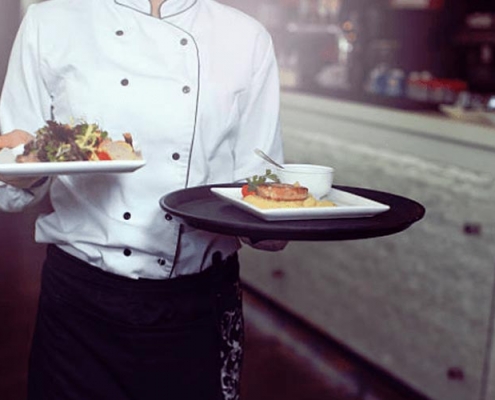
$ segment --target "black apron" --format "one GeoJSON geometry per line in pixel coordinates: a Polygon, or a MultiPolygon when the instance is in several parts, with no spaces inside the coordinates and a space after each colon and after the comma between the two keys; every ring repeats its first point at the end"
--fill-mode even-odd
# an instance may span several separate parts
{"type": "Polygon", "coordinates": [[[50,244],[43,270],[39,308],[31,352],[29,371],[28,400],[233,400],[239,398],[239,385],[242,356],[243,327],[237,253],[222,261],[219,252],[212,262],[212,267],[198,274],[166,280],[131,279],[110,274],[87,264],[50,244]]]}

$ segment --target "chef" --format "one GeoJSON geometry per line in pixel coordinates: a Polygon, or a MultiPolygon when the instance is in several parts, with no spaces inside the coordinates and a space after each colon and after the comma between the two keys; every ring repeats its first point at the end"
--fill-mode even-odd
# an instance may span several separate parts
{"type": "MultiPolygon", "coordinates": [[[[30,360],[29,399],[147,399],[238,399],[242,352],[242,319],[238,259],[239,239],[188,228],[160,209],[159,199],[168,192],[200,185],[231,182],[263,172],[265,167],[252,151],[258,147],[280,162],[283,156],[279,127],[279,86],[276,61],[270,36],[258,22],[237,10],[210,0],[53,0],[30,6],[15,41],[0,101],[0,148],[26,143],[49,119],[63,123],[94,122],[116,139],[130,131],[147,164],[133,173],[61,175],[49,178],[0,176],[0,210],[19,212],[49,194],[54,211],[36,220],[35,241],[48,244],[37,320],[30,360]]],[[[266,243],[267,250],[282,248],[276,243],[266,243]]]]}

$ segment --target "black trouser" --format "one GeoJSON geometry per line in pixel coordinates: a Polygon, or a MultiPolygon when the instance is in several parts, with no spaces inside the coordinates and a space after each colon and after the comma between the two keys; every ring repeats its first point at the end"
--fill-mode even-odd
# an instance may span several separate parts
{"type": "Polygon", "coordinates": [[[135,280],[111,274],[89,265],[51,245],[44,265],[38,315],[31,353],[29,375],[29,400],[216,400],[238,398],[243,335],[243,329],[237,253],[225,260],[217,259],[210,268],[199,274],[167,280],[135,280]]]}

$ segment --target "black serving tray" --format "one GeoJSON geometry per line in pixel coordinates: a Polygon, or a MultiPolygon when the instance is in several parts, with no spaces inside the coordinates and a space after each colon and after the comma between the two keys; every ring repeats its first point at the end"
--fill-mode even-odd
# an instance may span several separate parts
{"type": "Polygon", "coordinates": [[[370,238],[389,235],[403,231],[422,218],[425,213],[424,207],[415,201],[401,196],[369,189],[345,186],[334,186],[338,189],[371,199],[390,206],[389,210],[372,217],[312,220],[282,221],[265,221],[219,198],[210,191],[210,187],[240,187],[240,185],[227,184],[202,186],[184,189],[167,194],[160,199],[160,205],[168,213],[180,219],[186,224],[194,228],[225,235],[249,237],[253,240],[265,240],[269,239],[286,240],[324,241],[347,240],[370,238]]]}

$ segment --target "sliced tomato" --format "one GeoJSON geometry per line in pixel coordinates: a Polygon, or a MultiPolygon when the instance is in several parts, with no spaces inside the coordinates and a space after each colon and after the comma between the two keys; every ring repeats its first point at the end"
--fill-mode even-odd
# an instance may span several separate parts
{"type": "Polygon", "coordinates": [[[106,160],[112,160],[108,152],[104,151],[96,151],[96,156],[97,154],[98,159],[103,161],[106,160]]]}
{"type": "Polygon", "coordinates": [[[242,186],[241,191],[243,197],[245,197],[249,195],[252,195],[256,193],[255,191],[249,190],[249,186],[246,184],[242,186]]]}

